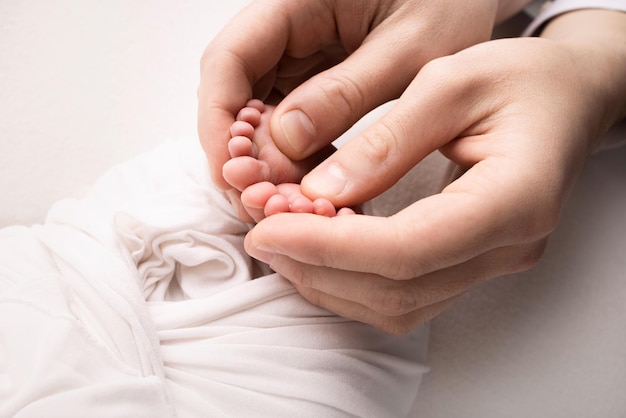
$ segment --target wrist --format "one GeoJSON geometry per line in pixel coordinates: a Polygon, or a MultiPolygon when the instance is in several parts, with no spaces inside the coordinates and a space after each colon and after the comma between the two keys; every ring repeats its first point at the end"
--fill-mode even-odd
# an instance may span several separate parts
{"type": "Polygon", "coordinates": [[[557,42],[572,54],[582,77],[581,86],[587,93],[590,116],[597,125],[597,132],[592,132],[594,142],[590,145],[595,148],[599,140],[612,126],[626,117],[626,41],[626,13],[596,9],[584,9],[563,14],[551,20],[541,33],[541,37],[557,42]]]}

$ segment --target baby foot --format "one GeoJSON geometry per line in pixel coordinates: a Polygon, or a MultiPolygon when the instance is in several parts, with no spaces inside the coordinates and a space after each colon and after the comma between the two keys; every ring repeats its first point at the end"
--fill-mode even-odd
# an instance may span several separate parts
{"type": "Polygon", "coordinates": [[[262,219],[273,214],[286,212],[311,213],[327,216],[341,215],[355,213],[352,209],[344,208],[337,211],[330,201],[323,199],[312,201],[301,193],[300,186],[296,183],[314,166],[334,150],[328,149],[317,155],[306,160],[295,162],[286,157],[274,144],[269,129],[269,120],[274,108],[265,104],[258,100],[250,100],[237,116],[237,120],[231,127],[231,139],[228,144],[231,159],[223,167],[224,178],[237,190],[241,192],[240,201],[235,203],[243,220],[258,222],[262,219]]]}
{"type": "Polygon", "coordinates": [[[294,213],[310,213],[330,217],[351,214],[356,212],[350,208],[341,208],[338,212],[329,200],[321,198],[312,201],[301,193],[300,185],[292,183],[285,183],[277,185],[267,182],[261,182],[248,187],[241,193],[241,201],[248,214],[257,222],[268,216],[279,213],[291,212],[294,213]]]}
{"type": "Polygon", "coordinates": [[[250,185],[266,181],[275,185],[286,183],[299,183],[305,174],[327,157],[334,151],[334,147],[329,147],[306,159],[299,161],[293,161],[283,154],[275,145],[272,139],[270,129],[270,117],[275,107],[263,104],[260,100],[250,100],[237,116],[237,120],[230,128],[231,137],[228,147],[231,158],[223,167],[222,172],[225,180],[237,190],[241,192],[250,185]]]}

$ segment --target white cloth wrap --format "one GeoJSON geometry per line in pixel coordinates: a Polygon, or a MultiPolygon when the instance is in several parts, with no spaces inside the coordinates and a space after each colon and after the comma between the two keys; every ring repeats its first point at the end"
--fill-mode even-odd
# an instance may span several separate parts
{"type": "Polygon", "coordinates": [[[541,28],[551,19],[566,12],[583,9],[603,9],[621,11],[626,12],[626,0],[552,0],[543,2],[539,13],[532,22],[525,30],[523,36],[530,36],[537,35],[541,28]]]}
{"type": "Polygon", "coordinates": [[[105,173],[85,198],[60,201],[51,209],[44,225],[0,229],[0,417],[173,417],[333,417],[337,416],[392,417],[408,415],[424,371],[427,331],[424,327],[405,337],[388,336],[368,326],[339,317],[305,302],[288,282],[252,260],[243,251],[243,237],[250,227],[236,219],[225,196],[211,184],[207,164],[196,139],[170,142],[105,173]]]}

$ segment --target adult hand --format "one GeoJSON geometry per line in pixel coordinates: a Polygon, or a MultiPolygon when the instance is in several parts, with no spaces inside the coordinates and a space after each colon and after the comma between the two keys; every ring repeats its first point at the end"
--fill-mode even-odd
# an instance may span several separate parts
{"type": "Polygon", "coordinates": [[[468,170],[441,193],[419,201],[393,216],[382,218],[355,215],[330,218],[300,214],[279,214],[261,221],[246,237],[246,250],[291,281],[305,298],[338,314],[375,325],[391,333],[404,333],[441,312],[458,296],[482,280],[529,268],[540,258],[548,236],[557,223],[565,199],[595,142],[615,121],[626,115],[626,14],[616,12],[589,10],[569,13],[554,20],[543,34],[550,39],[506,39],[480,44],[448,57],[437,59],[425,66],[387,116],[350,142],[302,180],[310,195],[325,196],[340,206],[362,201],[385,189],[435,148],[468,170]]]}
{"type": "Polygon", "coordinates": [[[450,54],[489,38],[495,21],[511,13],[511,4],[519,4],[518,8],[529,1],[509,0],[499,11],[498,0],[455,1],[401,0],[357,1],[351,0],[266,0],[253,2],[233,19],[208,46],[202,58],[198,126],[200,138],[210,163],[213,177],[217,185],[225,190],[230,188],[221,175],[222,166],[229,158],[227,147],[230,128],[238,111],[253,97],[269,100],[286,95],[272,116],[272,134],[277,145],[287,156],[295,160],[301,160],[323,149],[361,117],[376,106],[399,96],[422,66],[431,59],[450,54]]]}

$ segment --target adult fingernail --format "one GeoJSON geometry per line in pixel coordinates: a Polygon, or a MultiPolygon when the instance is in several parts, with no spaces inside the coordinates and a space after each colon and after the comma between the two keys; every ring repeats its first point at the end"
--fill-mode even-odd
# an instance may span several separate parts
{"type": "Polygon", "coordinates": [[[265,242],[262,242],[257,244],[253,244],[252,248],[256,249],[258,253],[276,253],[277,251],[275,247],[270,244],[265,242]]]}
{"type": "Polygon", "coordinates": [[[284,135],[292,148],[296,153],[301,154],[307,151],[316,138],[316,130],[310,118],[305,113],[297,109],[288,112],[283,115],[280,120],[280,124],[284,135]]]}
{"type": "Polygon", "coordinates": [[[274,255],[273,251],[269,250],[266,246],[267,250],[259,247],[252,245],[246,248],[248,255],[262,262],[269,264],[272,260],[274,255]]]}
{"type": "Polygon", "coordinates": [[[245,246],[248,253],[253,256],[259,255],[260,256],[275,254],[277,253],[279,254],[282,252],[274,245],[266,241],[262,241],[254,242],[251,240],[246,242],[245,246]]]}
{"type": "Polygon", "coordinates": [[[347,178],[339,165],[332,163],[330,164],[321,166],[306,177],[307,188],[314,191],[316,195],[325,197],[338,196],[344,191],[347,185],[347,178]]]}

